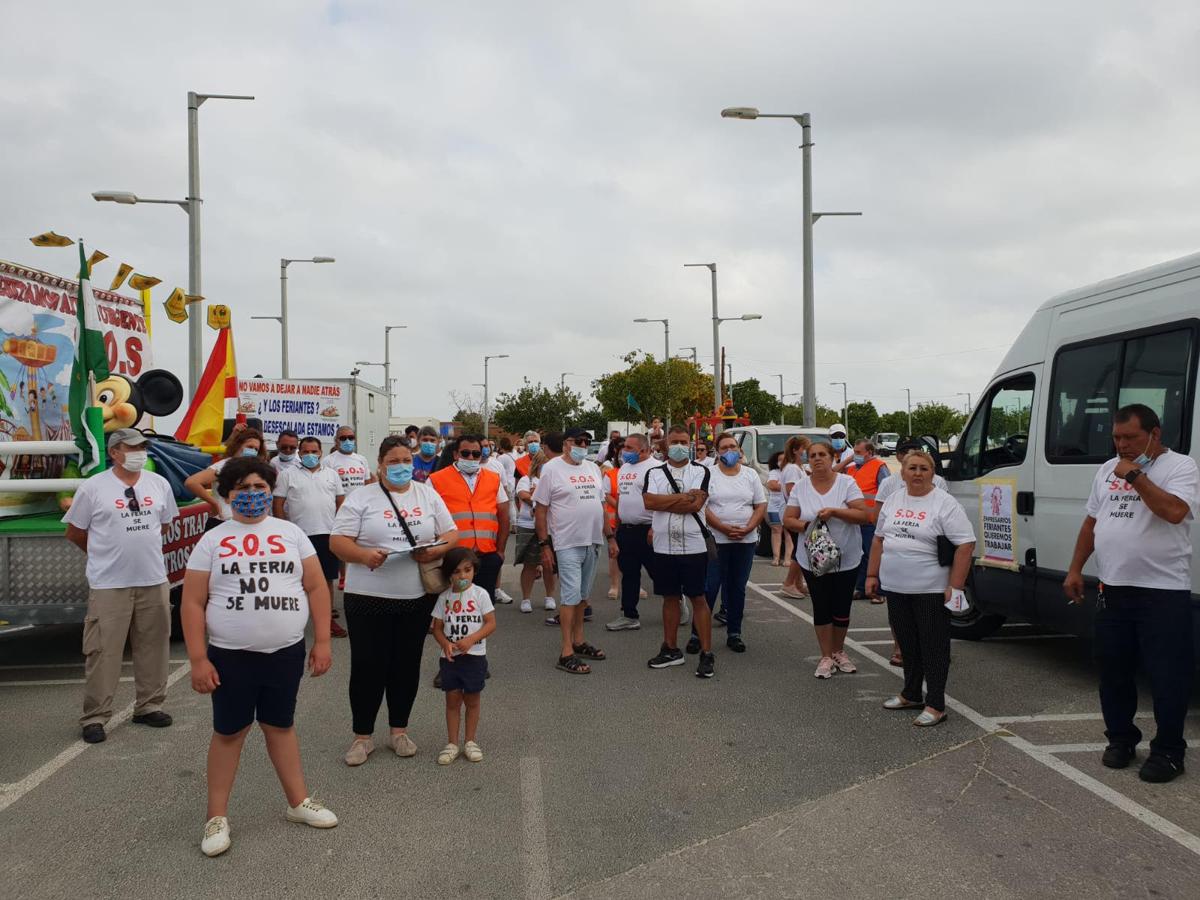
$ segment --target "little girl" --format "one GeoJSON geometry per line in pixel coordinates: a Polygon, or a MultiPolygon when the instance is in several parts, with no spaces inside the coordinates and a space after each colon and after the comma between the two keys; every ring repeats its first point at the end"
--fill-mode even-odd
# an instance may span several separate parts
{"type": "Polygon", "coordinates": [[[484,754],[475,740],[480,712],[480,693],[483,689],[487,672],[486,639],[495,629],[494,607],[487,592],[473,583],[477,562],[476,554],[470,548],[456,547],[445,553],[440,569],[451,586],[439,596],[432,612],[434,635],[444,655],[439,661],[441,688],[446,692],[446,717],[449,742],[436,758],[439,765],[450,765],[460,754],[458,743],[461,707],[466,706],[465,743],[461,751],[470,762],[481,762],[484,754]]]}

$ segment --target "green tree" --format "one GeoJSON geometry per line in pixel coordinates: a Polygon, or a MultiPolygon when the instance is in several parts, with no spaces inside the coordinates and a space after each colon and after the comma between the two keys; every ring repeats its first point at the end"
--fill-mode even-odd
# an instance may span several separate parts
{"type": "Polygon", "coordinates": [[[846,414],[848,420],[844,423],[848,430],[848,439],[853,440],[868,437],[875,433],[880,417],[872,401],[849,403],[846,414]]]}
{"type": "Polygon", "coordinates": [[[678,422],[698,411],[709,411],[712,405],[712,379],[689,360],[672,359],[665,365],[650,354],[634,351],[623,357],[625,369],[603,375],[593,383],[596,399],[604,416],[612,420],[628,420],[638,416],[628,404],[627,399],[631,394],[642,410],[646,421],[656,415],[678,422]]]}
{"type": "Polygon", "coordinates": [[[563,429],[564,423],[577,417],[582,411],[582,397],[574,391],[557,385],[553,391],[538,383],[532,385],[527,377],[523,386],[514,393],[502,393],[497,397],[492,418],[500,428],[512,434],[521,434],[529,430],[550,431],[563,429]]]}
{"type": "Polygon", "coordinates": [[[584,411],[569,421],[568,425],[587,429],[596,440],[606,439],[608,434],[607,424],[609,420],[605,416],[602,410],[597,407],[584,411]]]}
{"type": "Polygon", "coordinates": [[[905,409],[893,412],[885,413],[880,416],[875,431],[880,432],[893,432],[905,437],[909,435],[908,413],[905,409]]]}
{"type": "Polygon", "coordinates": [[[912,418],[914,435],[934,435],[941,439],[960,433],[965,417],[963,413],[944,403],[920,403],[913,411],[912,418]]]}
{"type": "MultiPolygon", "coordinates": [[[[795,403],[782,406],[780,424],[799,425],[803,424],[803,403],[795,403]]],[[[840,421],[842,415],[841,410],[835,410],[818,404],[816,416],[816,427],[826,428],[840,421]]]]}
{"type": "Polygon", "coordinates": [[[733,384],[731,391],[736,412],[740,415],[748,412],[752,423],[759,425],[778,423],[783,406],[775,395],[762,389],[757,379],[750,379],[733,384]]]}

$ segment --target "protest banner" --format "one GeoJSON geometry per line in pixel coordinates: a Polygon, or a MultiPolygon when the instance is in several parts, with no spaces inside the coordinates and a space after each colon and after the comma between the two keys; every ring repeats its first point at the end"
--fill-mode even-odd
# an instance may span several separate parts
{"type": "Polygon", "coordinates": [[[301,437],[312,436],[321,439],[325,452],[330,450],[339,424],[348,422],[350,409],[349,392],[346,382],[332,381],[239,379],[239,412],[262,421],[264,436],[273,443],[282,430],[291,430],[301,437]]]}
{"type": "Polygon", "coordinates": [[[981,479],[979,483],[980,527],[979,535],[983,550],[978,564],[1017,571],[1020,567],[1016,557],[1017,535],[1017,525],[1014,506],[1016,483],[1015,479],[981,479]]]}

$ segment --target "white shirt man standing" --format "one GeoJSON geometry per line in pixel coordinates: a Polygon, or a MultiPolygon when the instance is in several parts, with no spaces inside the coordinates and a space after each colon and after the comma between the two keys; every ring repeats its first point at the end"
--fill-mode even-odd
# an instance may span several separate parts
{"type": "Polygon", "coordinates": [[[1191,527],[1200,508],[1200,472],[1194,459],[1162,446],[1159,416],[1145,404],[1131,404],[1116,411],[1112,433],[1118,457],[1102,465],[1095,477],[1064,588],[1070,603],[1084,602],[1083,566],[1095,553],[1100,583],[1095,620],[1096,657],[1101,671],[1099,692],[1108,743],[1101,760],[1109,768],[1126,768],[1134,758],[1142,736],[1134,721],[1137,705],[1136,672],[1139,660],[1149,675],[1157,731],[1138,776],[1145,782],[1168,782],[1184,772],[1184,725],[1194,678],[1194,635],[1191,593],[1191,527]]]}
{"type": "Polygon", "coordinates": [[[364,456],[357,452],[356,430],[349,426],[340,426],[336,433],[334,449],[322,459],[322,465],[331,469],[337,473],[343,485],[344,492],[347,496],[362,485],[373,483],[375,479],[372,469],[364,456]]]}
{"type": "Polygon", "coordinates": [[[282,430],[276,438],[276,455],[270,460],[277,473],[282,473],[285,469],[299,467],[298,449],[299,439],[298,435],[293,430],[282,430]]]}
{"type": "Polygon", "coordinates": [[[847,431],[846,426],[840,423],[836,423],[829,428],[830,442],[835,452],[835,460],[833,468],[836,473],[842,473],[853,461],[854,451],[847,441],[847,431]]]}
{"type": "Polygon", "coordinates": [[[162,476],[143,470],[148,458],[145,436],[135,429],[120,429],[108,436],[108,451],[114,466],[90,478],[79,488],[63,520],[67,525],[66,538],[87,554],[86,572],[89,590],[83,637],[86,685],[81,723],[83,740],[93,744],[106,740],[105,725],[112,716],[112,703],[121,672],[126,637],[131,642],[136,695],[133,722],[163,728],[172,725],[171,716],[162,711],[167,686],[171,613],[167,575],[162,551],[163,531],[179,513],[170,485],[162,476]]]}
{"type": "Polygon", "coordinates": [[[654,551],[650,542],[651,514],[645,507],[642,490],[647,472],[661,464],[651,456],[650,442],[645,435],[640,433],[627,436],[624,441],[618,473],[617,544],[619,553],[618,562],[621,574],[621,599],[622,615],[605,626],[608,631],[633,630],[641,629],[638,603],[641,596],[641,573],[643,568],[653,576],[654,551]]]}

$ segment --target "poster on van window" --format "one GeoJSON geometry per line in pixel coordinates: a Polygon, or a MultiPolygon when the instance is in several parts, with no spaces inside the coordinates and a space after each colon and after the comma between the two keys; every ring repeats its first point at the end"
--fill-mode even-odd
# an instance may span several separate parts
{"type": "Polygon", "coordinates": [[[979,537],[983,550],[979,563],[984,565],[1016,571],[1020,568],[1016,557],[1017,529],[1014,502],[1017,485],[1015,479],[981,479],[979,483],[980,519],[979,537]]]}

